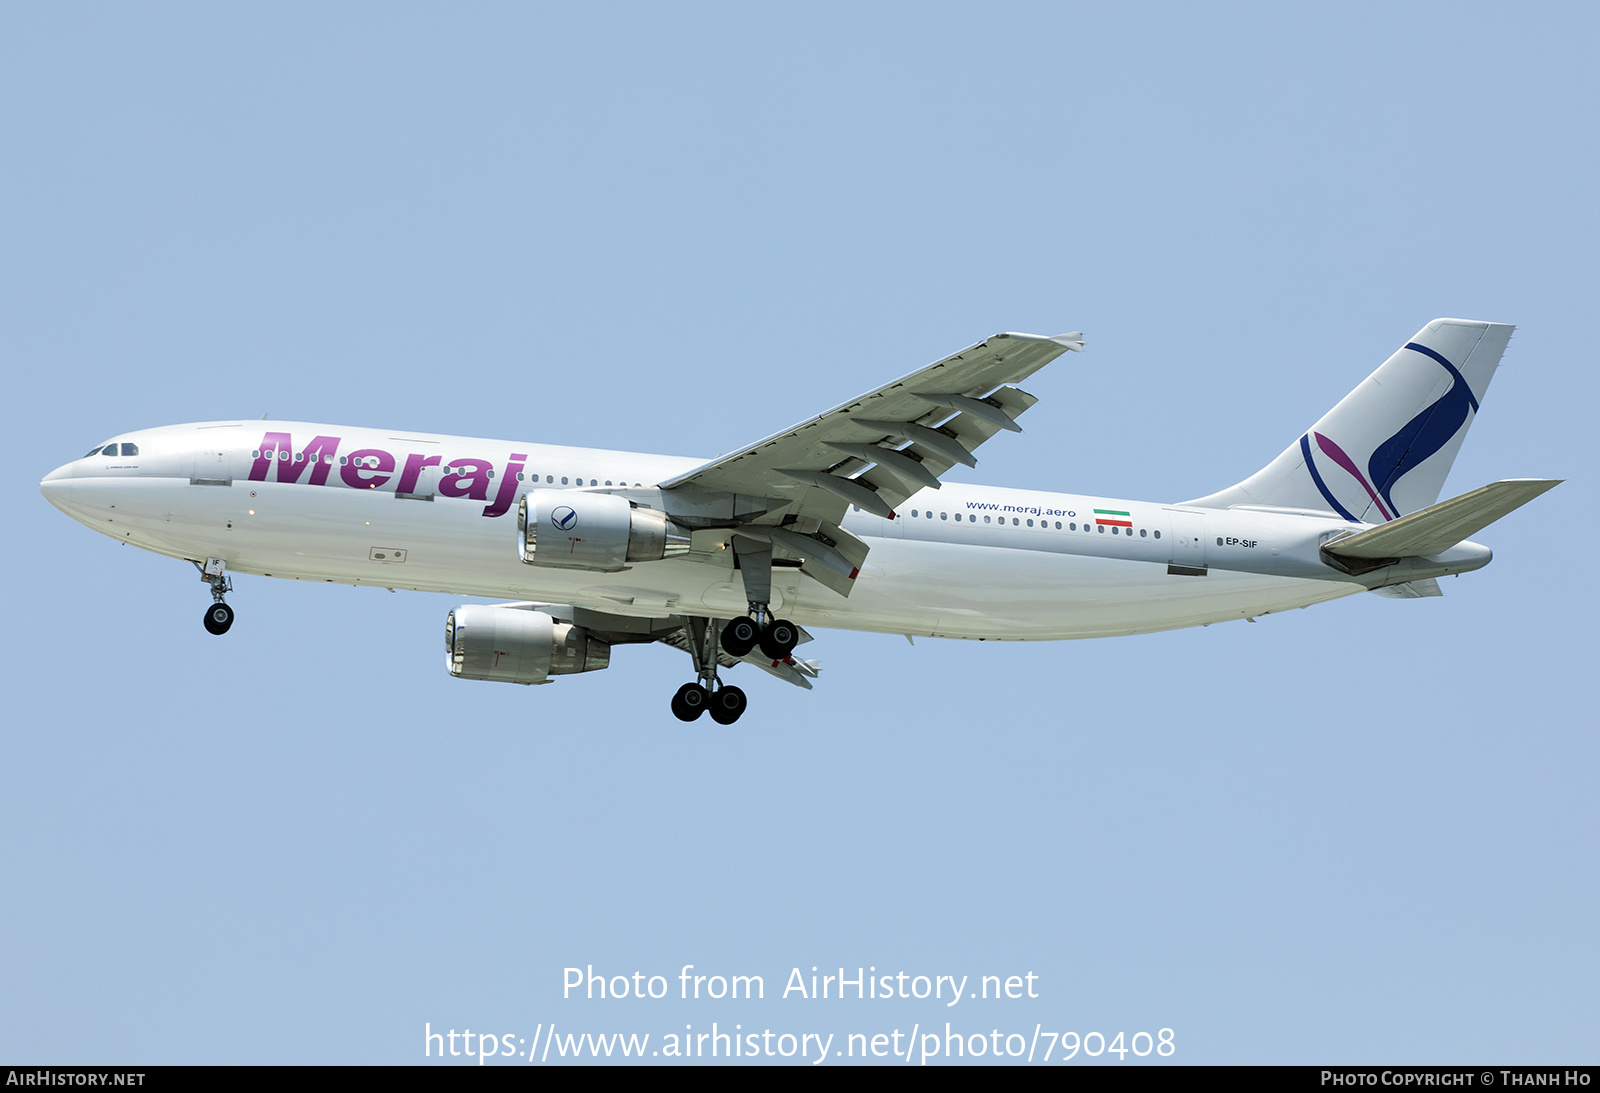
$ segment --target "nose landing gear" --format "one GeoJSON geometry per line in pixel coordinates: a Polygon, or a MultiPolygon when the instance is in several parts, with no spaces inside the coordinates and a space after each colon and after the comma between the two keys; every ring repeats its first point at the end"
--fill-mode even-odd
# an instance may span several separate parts
{"type": "Polygon", "coordinates": [[[203,617],[203,625],[209,633],[220,636],[229,630],[234,620],[234,611],[224,600],[225,595],[232,590],[231,579],[225,574],[225,564],[222,559],[210,558],[205,563],[193,562],[200,571],[202,581],[209,585],[214,602],[206,611],[203,617]]]}

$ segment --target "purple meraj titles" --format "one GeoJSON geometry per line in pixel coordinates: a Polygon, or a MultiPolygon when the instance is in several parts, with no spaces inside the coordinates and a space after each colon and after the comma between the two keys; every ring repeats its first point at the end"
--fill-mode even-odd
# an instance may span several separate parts
{"type": "MultiPolygon", "coordinates": [[[[267,482],[270,470],[276,466],[275,482],[325,486],[337,459],[341,438],[319,435],[297,453],[289,432],[266,432],[256,453],[249,474],[249,481],[267,482]]],[[[457,458],[444,465],[437,492],[444,497],[488,501],[493,490],[493,500],[482,509],[483,517],[500,517],[510,510],[518,494],[519,474],[525,465],[526,453],[512,453],[495,491],[496,470],[493,461],[474,457],[457,458]]],[[[394,474],[399,464],[395,455],[382,449],[366,448],[352,451],[340,467],[341,483],[353,489],[379,489],[394,481],[396,493],[414,492],[424,468],[441,465],[442,457],[408,453],[397,481],[394,474]]]]}

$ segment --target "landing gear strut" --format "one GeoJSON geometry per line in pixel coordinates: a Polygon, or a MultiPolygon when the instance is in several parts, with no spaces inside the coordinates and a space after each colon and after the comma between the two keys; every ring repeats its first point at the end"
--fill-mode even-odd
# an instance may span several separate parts
{"type": "Polygon", "coordinates": [[[718,631],[711,619],[692,617],[686,620],[686,634],[698,677],[698,681],[684,684],[673,697],[671,707],[673,714],[682,721],[689,722],[697,719],[708,710],[713,720],[722,725],[731,725],[741,716],[747,705],[745,693],[739,687],[721,684],[718,678],[718,631]]]}
{"type": "Polygon", "coordinates": [[[786,661],[799,641],[799,629],[790,621],[772,618],[769,608],[771,595],[772,548],[770,544],[735,535],[733,545],[743,579],[748,603],[749,617],[735,619],[729,622],[722,632],[722,648],[732,656],[743,657],[759,646],[763,655],[775,661],[786,661]]]}
{"type": "Polygon", "coordinates": [[[194,562],[200,572],[202,581],[209,585],[214,602],[206,611],[203,617],[203,625],[209,633],[220,636],[228,631],[234,620],[234,611],[225,601],[224,596],[232,590],[231,579],[225,574],[225,564],[222,559],[210,558],[204,563],[194,562]]]}

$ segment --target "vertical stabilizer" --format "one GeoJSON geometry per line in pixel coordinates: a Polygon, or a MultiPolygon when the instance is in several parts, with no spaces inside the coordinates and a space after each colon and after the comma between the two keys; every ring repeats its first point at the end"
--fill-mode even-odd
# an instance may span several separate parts
{"type": "Polygon", "coordinates": [[[1248,505],[1327,511],[1351,521],[1380,524],[1434,504],[1514,329],[1512,325],[1444,318],[1429,323],[1360,385],[1263,469],[1236,485],[1187,504],[1219,508],[1248,505]]]}

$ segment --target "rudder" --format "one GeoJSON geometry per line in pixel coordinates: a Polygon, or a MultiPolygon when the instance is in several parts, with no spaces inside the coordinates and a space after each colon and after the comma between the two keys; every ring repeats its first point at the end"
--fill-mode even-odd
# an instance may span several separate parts
{"type": "Polygon", "coordinates": [[[1186,504],[1217,508],[1245,505],[1332,512],[1352,522],[1383,523],[1434,504],[1515,327],[1506,324],[1445,318],[1432,321],[1266,467],[1236,485],[1186,504]]]}

